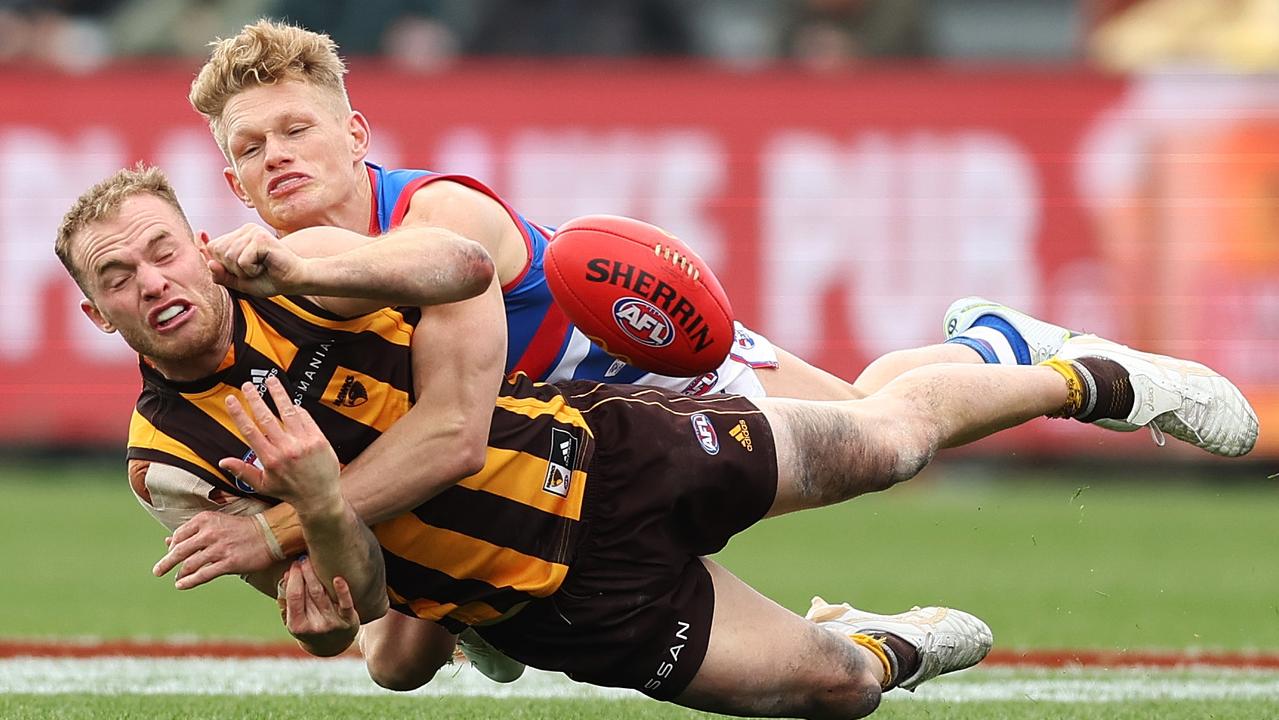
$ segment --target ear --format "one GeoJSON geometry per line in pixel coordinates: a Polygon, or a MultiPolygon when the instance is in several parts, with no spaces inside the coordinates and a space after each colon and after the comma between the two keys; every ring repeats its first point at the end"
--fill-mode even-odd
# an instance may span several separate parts
{"type": "Polygon", "coordinates": [[[368,153],[371,140],[371,130],[367,120],[359,111],[352,111],[348,118],[348,132],[351,139],[351,149],[354,162],[363,162],[368,153]]]}
{"type": "Polygon", "coordinates": [[[234,169],[230,167],[225,167],[223,171],[225,180],[231,190],[241,201],[245,206],[251,209],[254,208],[254,204],[242,186],[234,169]]]}
{"type": "Polygon", "coordinates": [[[109,334],[113,333],[117,330],[112,323],[102,315],[98,308],[87,298],[81,300],[80,307],[83,313],[103,332],[109,334]]]}

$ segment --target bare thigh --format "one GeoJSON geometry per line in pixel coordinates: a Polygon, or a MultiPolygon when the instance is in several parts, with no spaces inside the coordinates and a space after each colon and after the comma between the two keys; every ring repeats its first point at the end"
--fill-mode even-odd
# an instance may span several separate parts
{"type": "Polygon", "coordinates": [[[940,344],[889,352],[872,361],[854,381],[853,386],[863,397],[872,394],[897,377],[910,370],[927,365],[942,363],[983,363],[982,358],[972,349],[962,345],[961,344],[940,344]]]}
{"type": "Polygon", "coordinates": [[[773,435],[777,467],[777,484],[773,502],[765,517],[773,517],[798,510],[822,507],[890,487],[895,480],[903,448],[914,445],[911,430],[914,426],[896,415],[898,404],[890,399],[877,397],[841,403],[811,403],[782,398],[761,398],[752,402],[764,412],[773,435]]]}
{"type": "Polygon", "coordinates": [[[715,604],[708,650],[699,671],[675,703],[707,711],[745,715],[819,717],[859,717],[872,711],[879,703],[879,666],[860,648],[810,622],[765,597],[718,564],[703,558],[714,584],[715,604]]]}
{"type": "Polygon", "coordinates": [[[850,383],[779,348],[774,348],[778,358],[778,367],[756,369],[756,375],[769,397],[778,397],[822,401],[860,399],[872,394],[903,373],[922,366],[941,363],[982,363],[981,357],[971,349],[957,344],[938,344],[887,353],[872,361],[859,375],[854,382],[850,383]]]}
{"type": "Polygon", "coordinates": [[[862,398],[864,394],[846,381],[805,361],[798,357],[779,348],[774,348],[778,359],[778,368],[760,368],[755,371],[768,396],[812,400],[844,400],[862,398]]]}

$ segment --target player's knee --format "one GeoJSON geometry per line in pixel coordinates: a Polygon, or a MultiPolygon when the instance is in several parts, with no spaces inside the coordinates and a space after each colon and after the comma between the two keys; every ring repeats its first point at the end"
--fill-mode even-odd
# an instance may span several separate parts
{"type": "Polygon", "coordinates": [[[389,690],[400,691],[410,691],[426,685],[448,660],[452,653],[432,652],[425,652],[420,648],[413,648],[413,652],[397,652],[394,644],[384,643],[374,648],[365,648],[365,657],[366,667],[371,679],[379,686],[389,690]]]}
{"type": "Polygon", "coordinates": [[[807,718],[836,719],[860,718],[870,714],[878,707],[882,692],[879,678],[876,673],[877,667],[871,667],[862,653],[848,639],[813,626],[813,656],[820,659],[809,672],[805,673],[806,683],[803,700],[796,704],[800,715],[807,718]]]}
{"type": "Polygon", "coordinates": [[[882,421],[875,424],[877,454],[881,465],[879,475],[885,489],[915,476],[932,461],[939,449],[940,439],[935,423],[930,420],[926,411],[913,402],[891,399],[880,408],[882,421]]]}
{"type": "Polygon", "coordinates": [[[875,711],[880,703],[882,692],[879,682],[869,672],[856,672],[835,679],[811,694],[802,716],[816,720],[845,720],[864,717],[875,711]]]}
{"type": "Polygon", "coordinates": [[[406,663],[402,664],[396,664],[385,662],[379,662],[371,658],[366,660],[367,669],[370,677],[377,685],[385,689],[396,691],[409,691],[417,689],[428,683],[434,676],[440,666],[428,667],[423,664],[406,663]]]}

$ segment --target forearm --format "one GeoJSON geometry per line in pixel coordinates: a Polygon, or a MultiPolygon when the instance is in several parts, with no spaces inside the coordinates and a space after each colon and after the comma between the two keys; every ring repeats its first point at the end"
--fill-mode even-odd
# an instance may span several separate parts
{"type": "Polygon", "coordinates": [[[503,377],[506,348],[506,323],[500,287],[495,282],[484,295],[461,303],[425,308],[413,336],[411,347],[417,403],[341,472],[343,494],[366,522],[376,523],[406,512],[483,467],[494,405],[503,377]]]}
{"type": "MultiPolygon", "coordinates": [[[[458,413],[444,418],[440,408],[429,403],[421,403],[413,407],[341,472],[342,494],[363,522],[373,525],[411,510],[478,469],[474,461],[463,448],[479,448],[481,457],[487,441],[487,422],[469,424],[458,413]]],[[[280,548],[282,557],[296,556],[307,548],[296,511],[286,502],[263,511],[262,516],[269,531],[267,542],[280,548]]],[[[493,401],[489,399],[485,412],[491,417],[493,401]]]]}
{"type": "MultiPolygon", "coordinates": [[[[494,263],[483,246],[446,229],[416,225],[402,227],[372,241],[345,244],[352,247],[339,254],[310,258],[302,265],[303,270],[288,289],[288,294],[350,298],[382,302],[391,305],[432,305],[458,301],[476,296],[487,288],[494,274],[494,263]]],[[[294,233],[287,238],[291,244],[322,247],[342,244],[338,239],[321,235],[354,234],[340,228],[316,227],[294,233]]]]}
{"type": "Polygon", "coordinates": [[[382,616],[387,611],[388,603],[385,588],[385,567],[377,541],[369,529],[356,514],[348,502],[339,499],[337,503],[328,503],[318,508],[299,508],[297,512],[310,561],[322,582],[331,592],[333,578],[340,575],[350,586],[356,609],[363,623],[382,616]]]}
{"type": "MultiPolygon", "coordinates": [[[[485,295],[458,303],[426,308],[410,342],[417,402],[341,472],[342,494],[366,523],[373,524],[403,514],[483,467],[494,405],[502,382],[506,351],[505,311],[500,288],[495,279],[485,295]]],[[[301,552],[303,545],[295,514],[287,504],[267,510],[262,514],[285,556],[301,552]]]]}

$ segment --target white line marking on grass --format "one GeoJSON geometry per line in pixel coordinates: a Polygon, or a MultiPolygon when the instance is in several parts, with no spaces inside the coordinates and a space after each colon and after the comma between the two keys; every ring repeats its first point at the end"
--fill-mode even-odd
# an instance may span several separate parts
{"type": "MultiPolygon", "coordinates": [[[[312,694],[369,695],[392,694],[371,683],[359,659],[322,660],[181,658],[152,659],[122,657],[82,659],[19,658],[0,660],[0,693],[51,694],[59,693],[120,694],[289,695],[312,694]]],[[[1030,671],[1003,668],[970,671],[925,685],[915,694],[898,691],[886,695],[887,701],[958,703],[980,701],[1025,701],[1087,703],[1155,700],[1279,699],[1279,673],[1260,671],[1184,670],[1129,670],[1107,671],[1070,669],[1030,671]]],[[[475,696],[505,698],[558,698],[613,699],[641,697],[634,691],[593,687],[572,681],[559,674],[530,670],[518,682],[502,685],[491,682],[469,667],[444,669],[431,684],[412,694],[426,696],[475,696]]]]}
{"type": "MultiPolygon", "coordinates": [[[[59,693],[121,694],[291,695],[316,694],[361,695],[396,694],[376,686],[369,678],[361,659],[312,660],[270,659],[172,658],[152,659],[120,657],[83,659],[17,658],[0,661],[0,693],[54,694],[59,693]]],[[[640,696],[633,691],[595,687],[574,682],[560,674],[530,670],[517,683],[495,684],[467,666],[456,669],[444,668],[429,685],[413,693],[430,696],[538,697],[622,698],[640,696]]]]}

